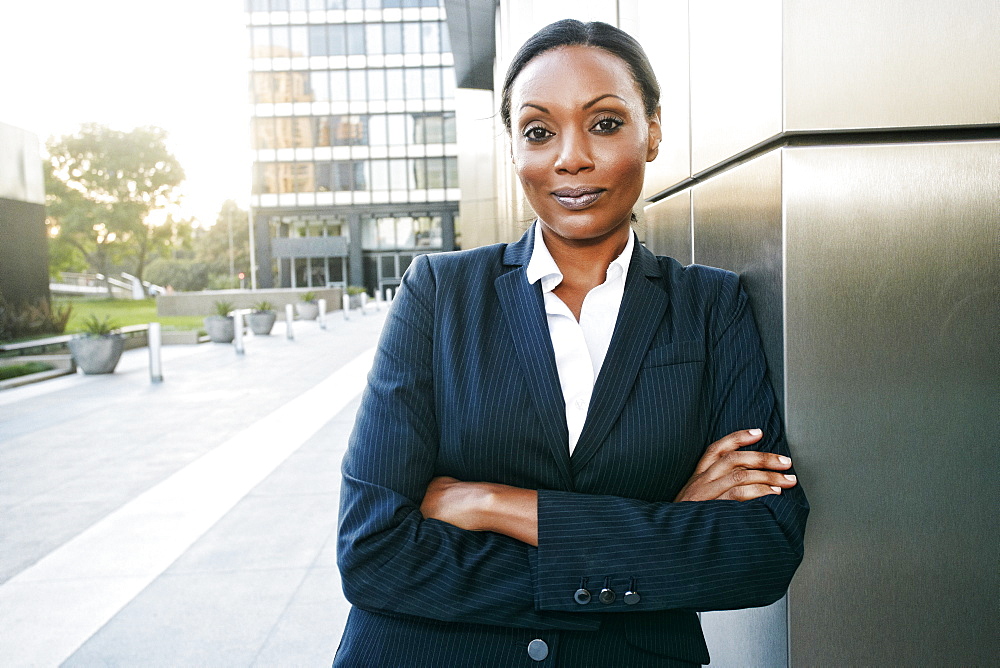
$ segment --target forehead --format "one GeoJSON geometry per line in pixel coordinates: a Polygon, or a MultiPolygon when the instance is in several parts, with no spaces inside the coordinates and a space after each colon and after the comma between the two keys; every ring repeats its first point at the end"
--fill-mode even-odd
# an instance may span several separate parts
{"type": "Polygon", "coordinates": [[[588,102],[597,95],[610,94],[618,95],[630,103],[641,104],[641,96],[628,65],[619,57],[601,48],[575,45],[555,48],[542,53],[529,61],[515,79],[512,88],[512,110],[516,113],[522,104],[530,102],[537,103],[544,101],[572,106],[588,102]]]}

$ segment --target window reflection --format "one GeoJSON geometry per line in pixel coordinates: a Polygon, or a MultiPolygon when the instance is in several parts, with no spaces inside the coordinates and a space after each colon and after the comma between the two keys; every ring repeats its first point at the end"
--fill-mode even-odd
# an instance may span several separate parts
{"type": "Polygon", "coordinates": [[[426,112],[428,113],[353,115],[257,117],[251,121],[253,149],[305,148],[337,146],[394,146],[448,144],[455,143],[455,112],[426,112]]]}
{"type": "MultiPolygon", "coordinates": [[[[327,17],[303,12],[324,12],[328,10],[439,7],[439,0],[244,0],[247,12],[293,12],[271,16],[274,25],[260,25],[262,17],[255,17],[249,29],[251,57],[274,60],[269,63],[257,63],[249,78],[249,98],[260,106],[250,128],[254,150],[282,152],[260,154],[271,162],[254,164],[253,187],[254,194],[333,193],[371,193],[361,197],[313,197],[300,200],[316,206],[352,201],[357,203],[400,202],[407,191],[433,191],[417,198],[440,200],[444,189],[457,188],[457,158],[440,155],[456,142],[455,115],[452,111],[409,112],[411,100],[431,102],[414,108],[441,109],[454,95],[454,73],[452,67],[418,66],[414,55],[445,53],[450,47],[444,21],[420,20],[371,21],[369,14],[362,17],[366,22],[347,22],[343,14],[329,15],[336,23],[321,23],[327,17]],[[363,147],[354,151],[330,150],[337,147],[363,147]],[[366,61],[345,57],[365,55],[372,57],[366,61]],[[399,151],[415,145],[417,151],[399,151]]],[[[400,217],[373,220],[366,249],[410,249],[440,246],[440,220],[400,217]]]]}
{"type": "Polygon", "coordinates": [[[366,250],[380,250],[437,249],[442,247],[442,216],[379,216],[362,219],[362,247],[366,250]]]}

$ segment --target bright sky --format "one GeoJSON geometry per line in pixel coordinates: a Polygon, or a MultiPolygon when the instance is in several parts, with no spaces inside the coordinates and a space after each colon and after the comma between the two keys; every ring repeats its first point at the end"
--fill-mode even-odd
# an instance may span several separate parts
{"type": "Polygon", "coordinates": [[[181,186],[183,214],[196,217],[205,224],[213,224],[223,201],[232,198],[245,208],[249,199],[251,157],[248,143],[247,52],[242,0],[0,0],[0,121],[36,133],[42,145],[50,136],[75,133],[84,122],[96,122],[124,130],[149,124],[168,130],[167,146],[186,171],[186,180],[181,186]]]}

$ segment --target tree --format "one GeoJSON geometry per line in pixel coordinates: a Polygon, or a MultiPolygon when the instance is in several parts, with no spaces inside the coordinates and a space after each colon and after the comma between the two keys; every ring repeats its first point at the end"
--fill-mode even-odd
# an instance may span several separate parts
{"type": "MultiPolygon", "coordinates": [[[[74,249],[94,271],[108,275],[115,269],[125,268],[141,279],[154,250],[167,244],[175,234],[170,217],[165,224],[156,225],[149,218],[151,212],[177,202],[174,190],[184,179],[183,169],[165,147],[166,131],[152,127],[137,128],[129,132],[118,131],[96,124],[85,124],[78,134],[49,139],[47,144],[46,199],[50,235],[55,245],[74,249]]],[[[65,248],[53,251],[55,257],[65,257],[65,248]]]]}
{"type": "Polygon", "coordinates": [[[186,223],[178,228],[174,238],[172,258],[163,257],[149,264],[147,276],[152,282],[180,290],[188,291],[239,287],[238,273],[249,274],[250,259],[247,220],[248,214],[231,200],[227,200],[222,206],[216,222],[211,228],[194,228],[186,223]]]}
{"type": "Polygon", "coordinates": [[[208,265],[210,275],[214,278],[216,283],[224,283],[223,277],[228,277],[234,284],[229,287],[238,287],[237,273],[242,272],[249,277],[250,258],[248,228],[248,212],[239,208],[234,200],[228,200],[223,203],[215,224],[196,237],[193,243],[195,251],[195,259],[208,265]]]}

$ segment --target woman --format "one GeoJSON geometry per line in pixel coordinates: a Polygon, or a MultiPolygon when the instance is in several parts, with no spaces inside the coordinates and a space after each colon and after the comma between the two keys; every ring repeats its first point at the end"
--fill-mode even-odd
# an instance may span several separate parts
{"type": "Polygon", "coordinates": [[[807,504],[793,474],[753,319],[735,274],[655,257],[637,243],[630,226],[646,163],[655,157],[660,139],[658,85],[641,47],[627,34],[605,24],[562,21],[541,30],[516,54],[505,80],[501,113],[510,137],[514,165],[538,220],[518,243],[418,258],[408,271],[387,322],[343,467],[339,561],[346,595],[353,604],[335,666],[691,666],[709,660],[695,611],[766,605],[781,597],[800,559],[807,504]]]}

